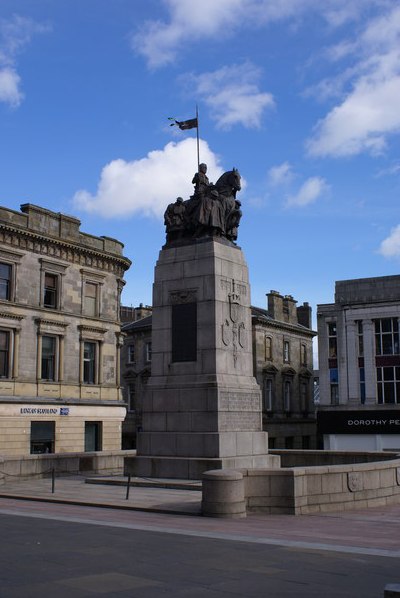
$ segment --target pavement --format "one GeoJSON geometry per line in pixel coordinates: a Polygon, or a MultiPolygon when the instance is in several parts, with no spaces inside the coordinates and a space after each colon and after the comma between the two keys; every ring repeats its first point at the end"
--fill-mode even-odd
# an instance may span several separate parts
{"type": "Polygon", "coordinates": [[[304,516],[250,514],[246,519],[226,519],[202,517],[200,513],[201,492],[199,482],[133,479],[127,500],[126,478],[118,477],[104,479],[69,476],[55,479],[53,494],[51,478],[8,482],[0,488],[0,520],[3,538],[8,539],[0,545],[11,574],[0,588],[0,598],[40,596],[46,593],[62,596],[84,597],[96,595],[140,597],[179,596],[276,596],[373,597],[383,596],[384,585],[400,583],[400,505],[343,512],[304,516]],[[34,567],[29,568],[36,558],[45,575],[50,575],[46,587],[34,567]],[[93,554],[103,557],[94,563],[93,554]],[[51,575],[46,567],[52,562],[51,575]],[[80,559],[76,559],[75,552],[82,553],[80,559]]]}

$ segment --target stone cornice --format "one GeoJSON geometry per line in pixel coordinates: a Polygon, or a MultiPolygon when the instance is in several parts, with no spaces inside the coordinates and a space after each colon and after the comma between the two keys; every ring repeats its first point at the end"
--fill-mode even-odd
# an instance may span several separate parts
{"type": "Polygon", "coordinates": [[[131,265],[131,261],[127,257],[115,255],[62,239],[40,234],[30,230],[26,230],[1,222],[0,225],[0,242],[17,250],[24,250],[34,252],[44,256],[56,258],[80,265],[84,267],[96,268],[107,272],[111,272],[122,278],[124,273],[131,265]]]}
{"type": "Polygon", "coordinates": [[[0,318],[14,319],[20,321],[24,319],[25,317],[26,316],[11,313],[7,312],[0,312],[0,318]]]}
{"type": "Polygon", "coordinates": [[[301,334],[307,337],[311,337],[317,336],[317,332],[299,325],[292,324],[271,319],[267,319],[263,317],[252,315],[253,324],[259,325],[266,329],[269,327],[286,331],[290,331],[297,334],[301,334]]]}

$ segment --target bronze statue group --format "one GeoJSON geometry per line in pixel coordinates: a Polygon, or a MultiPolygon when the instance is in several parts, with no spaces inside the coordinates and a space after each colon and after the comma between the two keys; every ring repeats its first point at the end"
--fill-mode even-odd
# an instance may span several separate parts
{"type": "Polygon", "coordinates": [[[180,197],[173,203],[169,204],[164,215],[167,237],[167,244],[169,244],[190,238],[199,238],[208,236],[225,238],[233,242],[237,240],[239,222],[242,214],[240,208],[241,204],[236,198],[236,194],[241,188],[241,179],[239,171],[235,168],[231,171],[225,172],[217,181],[215,185],[209,182],[207,174],[207,164],[199,164],[198,172],[194,176],[192,182],[195,186],[193,195],[185,201],[180,197]]]}

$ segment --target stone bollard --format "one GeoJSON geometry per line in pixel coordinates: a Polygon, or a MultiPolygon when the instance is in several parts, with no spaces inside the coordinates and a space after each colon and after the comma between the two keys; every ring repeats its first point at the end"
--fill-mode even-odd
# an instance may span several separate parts
{"type": "Polygon", "coordinates": [[[238,518],[242,518],[246,517],[246,503],[244,495],[244,485],[243,474],[238,471],[227,469],[222,469],[218,470],[211,470],[203,473],[202,494],[202,514],[206,516],[215,517],[238,518]]]}
{"type": "Polygon", "coordinates": [[[389,584],[385,586],[384,594],[384,598],[400,598],[400,584],[389,584]]]}

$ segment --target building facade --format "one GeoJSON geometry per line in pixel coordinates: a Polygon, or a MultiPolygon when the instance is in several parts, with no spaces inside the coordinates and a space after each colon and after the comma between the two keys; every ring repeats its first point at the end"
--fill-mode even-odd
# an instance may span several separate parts
{"type": "MultiPolygon", "coordinates": [[[[147,382],[151,372],[152,344],[152,319],[151,315],[144,316],[146,312],[141,309],[133,313],[140,319],[123,325],[122,329],[125,339],[121,354],[121,375],[124,397],[127,407],[127,414],[122,429],[122,448],[126,450],[136,448],[136,432],[141,429],[142,419],[142,403],[147,382]],[[141,314],[145,317],[140,318],[141,314]]],[[[147,306],[146,310],[152,312],[147,306]]]]}
{"type": "Polygon", "coordinates": [[[320,405],[318,412],[318,431],[323,436],[325,449],[364,450],[400,450],[400,354],[399,331],[400,305],[400,275],[342,281],[336,282],[334,304],[318,305],[319,371],[320,405]]]}
{"type": "Polygon", "coordinates": [[[122,254],[123,244],[113,239],[81,233],[78,219],[29,204],[23,204],[20,213],[0,206],[0,455],[17,455],[121,449],[121,426],[125,413],[120,384],[120,350],[122,343],[119,311],[124,272],[130,267],[130,261],[122,254]]]}
{"type": "MultiPolygon", "coordinates": [[[[313,399],[313,363],[312,340],[316,333],[311,330],[311,309],[307,303],[296,308],[296,302],[291,296],[284,297],[272,290],[268,295],[268,310],[252,307],[253,373],[262,390],[263,400],[263,428],[268,431],[270,448],[316,448],[316,423],[313,399]]],[[[128,406],[127,416],[123,426],[123,448],[129,449],[135,447],[136,431],[141,427],[141,408],[146,385],[151,369],[152,317],[148,316],[139,321],[135,321],[124,325],[122,329],[125,336],[124,344],[121,354],[121,369],[125,400],[128,406]]]]}
{"type": "Polygon", "coordinates": [[[306,303],[298,307],[292,296],[282,296],[275,290],[267,294],[268,302],[268,310],[252,307],[253,354],[254,364],[254,374],[262,390],[263,404],[263,426],[268,432],[270,448],[305,449],[317,449],[315,408],[313,398],[314,393],[313,380],[313,351],[312,347],[313,337],[317,335],[311,328],[311,307],[306,303]]]}

